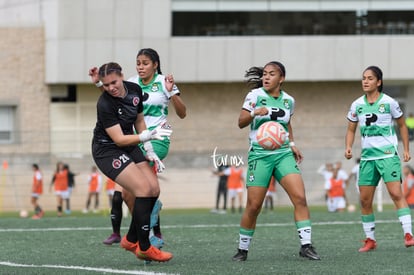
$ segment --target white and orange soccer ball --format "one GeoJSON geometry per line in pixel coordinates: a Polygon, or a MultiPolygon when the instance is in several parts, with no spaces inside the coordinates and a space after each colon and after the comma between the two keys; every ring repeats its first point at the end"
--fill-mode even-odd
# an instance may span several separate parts
{"type": "Polygon", "coordinates": [[[28,212],[25,210],[21,210],[19,214],[21,218],[27,218],[28,216],[28,212]]]}
{"type": "Polygon", "coordinates": [[[274,150],[280,148],[284,144],[288,137],[288,134],[280,123],[273,121],[269,121],[262,124],[258,129],[256,134],[256,138],[259,145],[263,148],[267,150],[274,150]]]}

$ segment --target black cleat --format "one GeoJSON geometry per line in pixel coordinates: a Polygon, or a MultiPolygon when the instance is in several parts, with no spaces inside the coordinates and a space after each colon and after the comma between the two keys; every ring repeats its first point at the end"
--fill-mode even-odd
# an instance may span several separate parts
{"type": "Polygon", "coordinates": [[[314,248],[311,244],[302,246],[299,252],[299,255],[302,257],[307,258],[311,260],[320,260],[320,257],[314,249],[314,248]]]}
{"type": "Polygon", "coordinates": [[[232,260],[235,261],[246,261],[248,252],[247,250],[238,249],[238,250],[237,254],[233,256],[232,260]]]}

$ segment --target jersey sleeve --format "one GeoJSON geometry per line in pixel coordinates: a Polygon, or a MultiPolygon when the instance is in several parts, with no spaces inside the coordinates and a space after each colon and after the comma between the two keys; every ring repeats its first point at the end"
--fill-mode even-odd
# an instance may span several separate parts
{"type": "Polygon", "coordinates": [[[256,103],[257,97],[253,92],[249,92],[246,96],[246,97],[243,104],[242,109],[246,110],[250,112],[254,110],[256,106],[256,103]]]}
{"type": "Polygon", "coordinates": [[[356,103],[354,102],[352,103],[347,115],[347,119],[352,122],[356,122],[358,121],[358,117],[356,111],[356,103]]]}
{"type": "Polygon", "coordinates": [[[400,107],[398,102],[397,101],[393,99],[391,102],[390,106],[391,108],[391,114],[393,118],[397,119],[401,117],[402,115],[403,117],[403,113],[400,107]]]}

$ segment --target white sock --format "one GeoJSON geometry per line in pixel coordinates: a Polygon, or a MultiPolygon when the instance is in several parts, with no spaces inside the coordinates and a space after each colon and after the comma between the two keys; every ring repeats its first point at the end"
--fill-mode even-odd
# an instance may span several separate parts
{"type": "Polygon", "coordinates": [[[400,216],[399,219],[400,222],[403,230],[404,231],[404,235],[408,233],[412,235],[412,228],[411,215],[403,215],[405,216],[400,216]]]}
{"type": "Polygon", "coordinates": [[[239,249],[244,250],[248,250],[251,242],[252,238],[251,236],[239,234],[239,249]]]}
{"type": "Polygon", "coordinates": [[[297,230],[299,237],[301,245],[304,245],[311,244],[311,233],[312,231],[310,226],[306,226],[298,229],[297,230]]]}
{"type": "Polygon", "coordinates": [[[363,222],[363,229],[365,233],[366,237],[367,238],[371,238],[369,239],[375,240],[375,222],[363,222]]]}

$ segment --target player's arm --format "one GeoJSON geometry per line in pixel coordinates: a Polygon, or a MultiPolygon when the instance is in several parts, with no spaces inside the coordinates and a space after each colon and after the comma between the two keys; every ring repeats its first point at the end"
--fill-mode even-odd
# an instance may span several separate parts
{"type": "Polygon", "coordinates": [[[400,135],[402,140],[404,151],[403,158],[404,162],[408,162],[411,159],[409,151],[409,138],[408,129],[406,125],[405,120],[403,116],[399,117],[401,118],[396,119],[397,124],[399,128],[400,135]]]}
{"type": "Polygon", "coordinates": [[[239,116],[238,125],[240,129],[241,129],[249,125],[253,120],[255,116],[262,116],[267,115],[269,111],[268,108],[264,107],[259,107],[261,108],[253,109],[252,111],[246,110],[248,109],[242,108],[242,109],[239,116]]]}
{"type": "Polygon", "coordinates": [[[293,130],[291,123],[290,119],[287,125],[289,136],[289,144],[293,153],[295,157],[295,159],[297,163],[301,163],[303,159],[303,155],[302,154],[299,150],[294,143],[294,139],[293,130]]]}
{"type": "Polygon", "coordinates": [[[354,142],[356,129],[357,129],[357,122],[348,121],[348,125],[345,138],[345,158],[349,159],[352,158],[352,147],[354,142]]]}
{"type": "Polygon", "coordinates": [[[103,84],[100,79],[99,76],[98,68],[96,67],[91,67],[93,68],[89,69],[88,75],[91,77],[91,81],[95,84],[95,86],[101,90],[102,93],[104,90],[103,84]]]}
{"type": "Polygon", "coordinates": [[[168,98],[173,105],[177,115],[179,117],[182,119],[186,117],[186,107],[181,97],[180,96],[180,92],[175,84],[174,78],[173,78],[172,74],[169,74],[165,76],[165,89],[167,90],[167,94],[168,98]]]}

